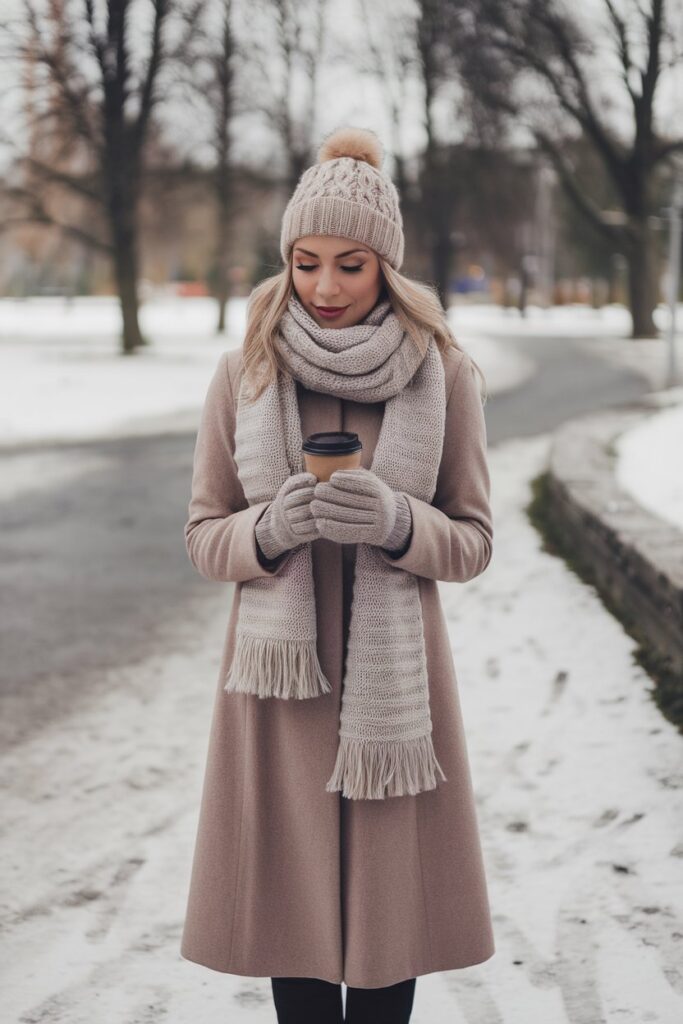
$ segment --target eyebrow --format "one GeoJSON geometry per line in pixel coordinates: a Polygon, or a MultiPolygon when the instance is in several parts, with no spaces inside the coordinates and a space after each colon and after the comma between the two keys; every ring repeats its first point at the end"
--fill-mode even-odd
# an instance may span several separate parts
{"type": "MultiPolygon", "coordinates": [[[[336,254],[335,258],[341,258],[352,254],[357,252],[368,253],[368,250],[364,249],[357,249],[348,250],[344,252],[336,254]]],[[[304,253],[310,256],[317,257],[317,254],[311,251],[305,249],[301,247],[297,246],[296,250],[304,253]]]]}

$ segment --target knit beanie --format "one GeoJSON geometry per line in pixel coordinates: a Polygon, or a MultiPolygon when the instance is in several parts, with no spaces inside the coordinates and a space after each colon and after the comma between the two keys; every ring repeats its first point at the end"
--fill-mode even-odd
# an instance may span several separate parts
{"type": "Polygon", "coordinates": [[[398,192],[390,178],[380,170],[384,155],[382,145],[375,133],[365,129],[346,127],[333,131],[323,142],[318,153],[318,162],[303,172],[285,210],[281,229],[280,252],[286,264],[295,240],[308,235],[329,235],[349,238],[367,245],[386,259],[398,271],[403,261],[404,239],[398,192]]]}

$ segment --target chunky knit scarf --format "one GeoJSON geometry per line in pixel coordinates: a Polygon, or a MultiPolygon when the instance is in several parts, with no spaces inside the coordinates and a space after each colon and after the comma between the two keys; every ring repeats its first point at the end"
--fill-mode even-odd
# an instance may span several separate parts
{"type": "MultiPolygon", "coordinates": [[[[435,492],[445,427],[445,393],[443,364],[433,336],[423,357],[386,300],[379,302],[362,322],[350,328],[320,328],[293,294],[279,325],[279,345],[290,373],[280,371],[255,402],[246,400],[244,378],[239,392],[235,433],[235,461],[249,505],[273,498],[288,476],[305,470],[295,378],[310,389],[359,402],[385,401],[382,424],[370,469],[391,487],[430,502],[435,492]]],[[[338,748],[334,770],[325,788],[355,799],[379,799],[435,789],[437,772],[446,781],[433,749],[422,613],[417,576],[386,562],[372,544],[357,544],[347,658],[343,685],[338,748]]],[[[252,694],[259,697],[310,698],[332,691],[319,663],[316,644],[316,612],[310,543],[297,547],[278,574],[242,582],[235,649],[224,690],[252,694]]]]}

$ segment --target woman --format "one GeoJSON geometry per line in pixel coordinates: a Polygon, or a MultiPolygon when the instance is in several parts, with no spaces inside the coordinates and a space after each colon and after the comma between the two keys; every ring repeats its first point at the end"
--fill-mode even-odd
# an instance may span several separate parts
{"type": "Polygon", "coordinates": [[[418,975],[481,963],[495,952],[457,683],[436,581],[464,582],[484,572],[491,558],[493,534],[482,400],[472,359],[456,345],[434,291],[399,274],[405,243],[397,191],[381,170],[382,148],[372,132],[347,127],[334,132],[321,147],[318,162],[303,173],[283,217],[280,249],[286,267],[251,293],[244,346],[223,354],[209,388],[196,444],[186,543],[193,566],[208,579],[236,583],[217,687],[181,956],[224,973],[270,977],[279,1022],[342,1022],[342,981],[347,985],[346,1022],[408,1022],[418,975]],[[361,467],[336,471],[326,483],[305,471],[301,445],[310,432],[357,432],[363,446],[361,467]]]}

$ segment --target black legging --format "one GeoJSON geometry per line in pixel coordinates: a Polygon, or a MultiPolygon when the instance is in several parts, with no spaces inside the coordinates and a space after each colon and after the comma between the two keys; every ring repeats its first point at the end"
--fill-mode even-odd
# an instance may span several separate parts
{"type": "Polygon", "coordinates": [[[408,1024],[412,1011],[416,981],[415,977],[384,988],[347,988],[346,1013],[344,1018],[341,985],[314,978],[288,977],[273,977],[271,982],[278,1024],[408,1024]]]}

